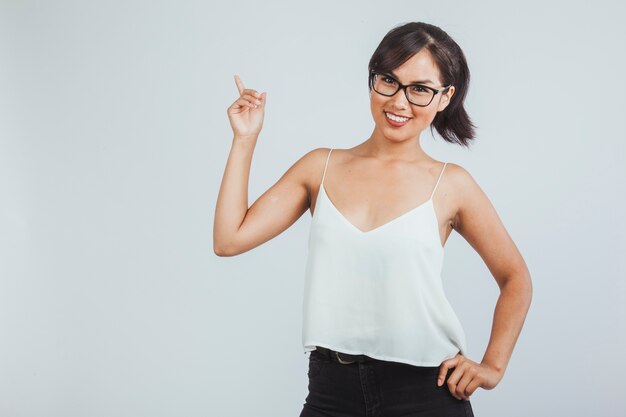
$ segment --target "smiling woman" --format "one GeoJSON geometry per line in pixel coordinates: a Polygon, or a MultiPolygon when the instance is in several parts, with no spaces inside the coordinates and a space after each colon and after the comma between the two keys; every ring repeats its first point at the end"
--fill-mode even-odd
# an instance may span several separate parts
{"type": "Polygon", "coordinates": [[[470,74],[463,50],[445,32],[436,26],[414,22],[392,29],[383,39],[370,59],[368,85],[370,92],[374,91],[383,96],[392,97],[400,90],[404,90],[407,99],[412,105],[424,108],[420,113],[429,123],[414,127],[420,131],[427,125],[435,128],[444,140],[469,147],[469,141],[475,137],[474,127],[463,105],[469,86],[470,74]],[[432,112],[427,111],[429,105],[439,93],[442,99],[432,112]],[[404,78],[413,73],[421,74],[419,76],[404,78]],[[400,83],[399,79],[406,79],[407,85],[400,83]],[[448,106],[446,113],[441,111],[448,106]]]}
{"type": "Polygon", "coordinates": [[[411,22],[388,31],[369,61],[368,83],[374,128],[369,138],[349,149],[316,148],[301,158],[248,209],[247,188],[251,159],[263,121],[266,95],[245,87],[237,76],[235,80],[241,96],[227,109],[235,137],[218,197],[214,227],[214,253],[230,257],[248,251],[282,233],[308,210],[313,214],[308,244],[302,311],[302,347],[309,355],[309,390],[300,417],[327,417],[352,415],[413,416],[474,416],[469,397],[479,388],[492,389],[501,381],[529,307],[532,291],[530,277],[524,261],[485,194],[466,170],[453,162],[433,160],[420,146],[420,134],[428,127],[435,128],[445,141],[467,147],[474,138],[474,128],[463,104],[469,85],[469,69],[459,45],[441,28],[422,22],[411,22]],[[441,276],[445,244],[454,229],[476,250],[494,276],[501,290],[488,347],[480,363],[468,358],[464,330],[443,289],[441,276]]]}

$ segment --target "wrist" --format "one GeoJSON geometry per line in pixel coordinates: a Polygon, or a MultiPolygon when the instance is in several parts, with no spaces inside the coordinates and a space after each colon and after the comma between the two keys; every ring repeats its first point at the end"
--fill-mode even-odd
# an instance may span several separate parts
{"type": "Polygon", "coordinates": [[[253,134],[249,134],[245,135],[239,134],[234,134],[233,139],[233,141],[248,141],[246,142],[255,141],[258,139],[259,133],[255,133],[253,134]]]}
{"type": "Polygon", "coordinates": [[[490,362],[482,361],[481,364],[482,365],[486,366],[494,370],[498,373],[502,375],[504,372],[504,367],[490,362]]]}

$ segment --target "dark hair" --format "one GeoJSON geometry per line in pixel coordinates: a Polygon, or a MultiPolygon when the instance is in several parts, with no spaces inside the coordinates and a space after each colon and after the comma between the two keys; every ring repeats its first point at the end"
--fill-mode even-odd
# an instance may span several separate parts
{"type": "Polygon", "coordinates": [[[464,54],[458,44],[444,31],[436,26],[421,22],[411,22],[393,28],[384,37],[371,57],[368,67],[368,85],[371,93],[373,78],[370,71],[389,72],[400,66],[414,55],[424,48],[430,52],[439,70],[443,87],[450,84],[455,86],[455,91],[448,105],[444,110],[437,113],[430,127],[431,131],[433,126],[445,141],[469,147],[471,139],[475,137],[474,127],[463,105],[469,87],[470,73],[464,54]]]}

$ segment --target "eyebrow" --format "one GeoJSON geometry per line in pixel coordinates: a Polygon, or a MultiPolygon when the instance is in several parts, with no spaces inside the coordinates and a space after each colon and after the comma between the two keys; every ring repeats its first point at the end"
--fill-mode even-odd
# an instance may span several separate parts
{"type": "MultiPolygon", "coordinates": [[[[409,84],[419,83],[420,84],[430,83],[431,84],[435,84],[432,80],[428,79],[424,79],[426,80],[418,80],[410,82],[409,84]]],[[[395,78],[397,79],[399,77],[392,71],[389,73],[395,78]]]]}

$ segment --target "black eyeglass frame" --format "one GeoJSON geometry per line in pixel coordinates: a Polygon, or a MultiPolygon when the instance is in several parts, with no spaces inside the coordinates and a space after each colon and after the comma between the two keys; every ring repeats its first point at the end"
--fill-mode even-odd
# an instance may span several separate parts
{"type": "Polygon", "coordinates": [[[452,85],[447,85],[440,89],[436,89],[422,84],[415,83],[407,85],[403,85],[396,79],[392,76],[386,73],[370,70],[370,87],[377,93],[387,97],[391,97],[395,95],[400,89],[404,90],[405,96],[410,103],[416,106],[422,107],[426,107],[430,105],[437,94],[441,92],[442,94],[446,92],[452,85]],[[409,98],[406,88],[410,87],[413,86],[419,86],[427,89],[433,92],[431,99],[428,104],[423,105],[412,102],[409,98]],[[392,94],[385,94],[381,93],[374,88],[374,76],[379,75],[393,79],[398,85],[398,89],[392,94]]]}

